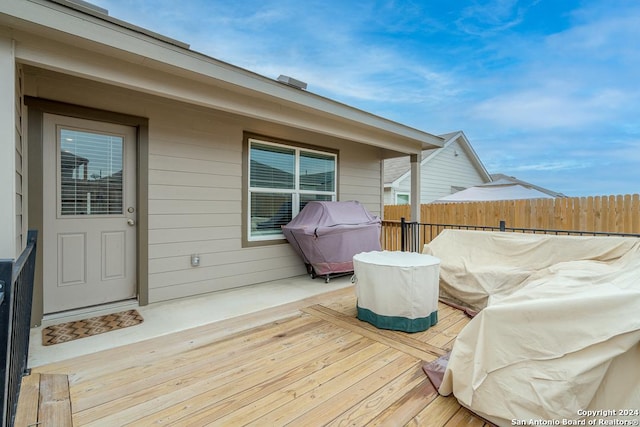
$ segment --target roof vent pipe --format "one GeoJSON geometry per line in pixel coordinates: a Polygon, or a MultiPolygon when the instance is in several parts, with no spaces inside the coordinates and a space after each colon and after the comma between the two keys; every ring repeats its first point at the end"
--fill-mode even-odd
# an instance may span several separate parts
{"type": "Polygon", "coordinates": [[[278,81],[292,87],[303,90],[306,90],[307,86],[307,83],[301,81],[288,76],[282,75],[280,75],[277,80],[278,81]]]}

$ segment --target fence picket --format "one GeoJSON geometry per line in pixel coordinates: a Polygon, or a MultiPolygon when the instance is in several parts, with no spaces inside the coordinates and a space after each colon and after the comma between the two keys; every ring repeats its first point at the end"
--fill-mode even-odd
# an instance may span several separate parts
{"type": "Polygon", "coordinates": [[[631,206],[632,208],[631,199],[631,195],[623,195],[623,210],[624,226],[625,232],[631,232],[629,231],[632,227],[632,217],[631,206]]]}
{"type": "Polygon", "coordinates": [[[637,194],[633,194],[631,202],[631,230],[640,230],[640,215],[637,214],[640,212],[640,196],[637,194]]]}

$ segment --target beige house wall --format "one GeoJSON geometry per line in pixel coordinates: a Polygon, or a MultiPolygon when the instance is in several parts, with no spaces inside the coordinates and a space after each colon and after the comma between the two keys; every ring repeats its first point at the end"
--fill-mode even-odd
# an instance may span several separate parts
{"type": "Polygon", "coordinates": [[[148,299],[150,303],[289,277],[306,273],[304,265],[287,243],[247,248],[242,248],[242,144],[244,131],[281,139],[339,150],[338,194],[339,200],[358,200],[376,215],[380,215],[381,179],[381,149],[282,125],[190,105],[126,89],[30,67],[25,67],[26,95],[113,112],[148,118],[148,186],[148,299]],[[201,266],[190,266],[190,255],[195,253],[201,256],[201,266]]]}

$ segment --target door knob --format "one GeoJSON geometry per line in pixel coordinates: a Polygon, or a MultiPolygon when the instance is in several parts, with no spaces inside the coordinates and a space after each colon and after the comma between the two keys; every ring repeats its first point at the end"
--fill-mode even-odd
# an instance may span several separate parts
{"type": "Polygon", "coordinates": [[[135,221],[132,219],[128,219],[127,222],[127,224],[131,226],[135,225],[135,221]]]}

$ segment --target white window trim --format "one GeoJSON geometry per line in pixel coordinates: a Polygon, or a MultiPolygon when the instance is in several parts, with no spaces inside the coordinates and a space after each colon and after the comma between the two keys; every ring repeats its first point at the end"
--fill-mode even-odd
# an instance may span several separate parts
{"type": "Polygon", "coordinates": [[[293,144],[280,143],[253,137],[248,137],[247,172],[247,193],[246,238],[248,242],[263,242],[275,241],[284,239],[283,233],[263,235],[252,235],[251,198],[251,193],[279,193],[292,195],[292,218],[299,214],[300,196],[306,194],[331,196],[332,201],[337,201],[337,184],[338,162],[338,155],[334,152],[297,146],[293,144]],[[293,150],[295,154],[294,173],[294,189],[283,189],[256,187],[251,187],[251,151],[252,143],[255,143],[293,150]],[[300,189],[300,152],[315,153],[333,157],[335,166],[334,171],[334,191],[320,191],[304,190],[300,189]]]}
{"type": "Polygon", "coordinates": [[[400,205],[400,203],[398,203],[398,196],[408,196],[409,202],[407,203],[402,203],[405,204],[409,204],[411,203],[410,198],[410,193],[408,192],[396,192],[395,195],[395,203],[396,205],[400,205]]]}

